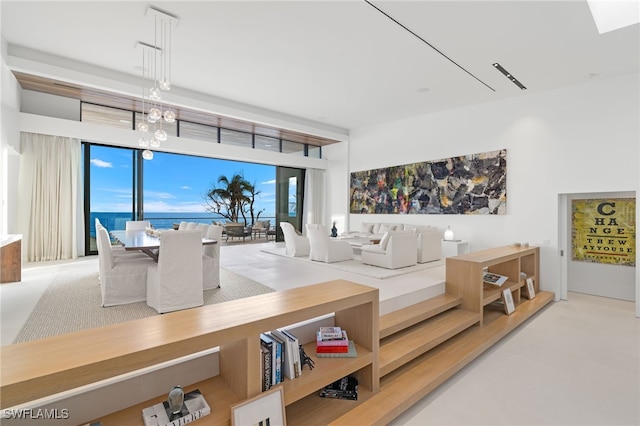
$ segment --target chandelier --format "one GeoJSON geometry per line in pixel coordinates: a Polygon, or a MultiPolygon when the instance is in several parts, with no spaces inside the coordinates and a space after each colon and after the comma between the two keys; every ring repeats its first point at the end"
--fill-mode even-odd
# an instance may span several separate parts
{"type": "Polygon", "coordinates": [[[142,119],[137,122],[137,130],[141,133],[138,143],[139,147],[145,148],[142,154],[144,159],[149,160],[153,159],[153,153],[150,148],[158,148],[161,142],[167,141],[167,134],[163,127],[163,123],[175,123],[176,116],[175,111],[165,106],[162,100],[163,92],[168,92],[171,88],[171,32],[172,26],[176,25],[178,20],[176,16],[149,6],[146,15],[152,15],[154,19],[154,40],[153,44],[137,42],[142,51],[142,76],[143,80],[142,93],[142,119]]]}

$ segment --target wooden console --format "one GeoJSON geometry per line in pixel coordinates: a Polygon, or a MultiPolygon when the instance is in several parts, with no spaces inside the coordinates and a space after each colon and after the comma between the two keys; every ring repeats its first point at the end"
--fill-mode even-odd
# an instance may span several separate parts
{"type": "Polygon", "coordinates": [[[521,289],[525,286],[526,278],[533,278],[535,293],[540,292],[539,265],[539,247],[525,247],[505,246],[470,253],[446,259],[446,279],[445,290],[447,294],[462,297],[462,307],[467,310],[481,314],[480,324],[483,325],[486,319],[491,317],[491,309],[489,305],[500,298],[502,290],[510,288],[516,308],[521,301],[521,289]],[[501,286],[483,285],[483,272],[485,268],[494,273],[508,277],[508,281],[501,286]]]}
{"type": "MultiPolygon", "coordinates": [[[[43,339],[0,347],[1,408],[5,409],[44,397],[212,348],[220,347],[220,374],[202,382],[184,387],[186,391],[199,387],[213,411],[203,423],[230,424],[230,406],[261,393],[259,333],[335,313],[335,324],[348,330],[349,337],[357,343],[357,358],[318,358],[314,370],[305,369],[299,378],[283,381],[287,419],[293,424],[303,423],[313,416],[314,422],[329,423],[351,406],[339,400],[317,397],[317,390],[347,375],[355,375],[359,381],[359,403],[379,391],[378,349],[379,296],[378,289],[342,280],[329,282],[241,299],[43,339]]],[[[142,425],[141,409],[166,398],[166,389],[158,389],[158,398],[141,402],[99,419],[103,425],[142,425]]],[[[314,340],[306,349],[307,353],[315,352],[314,340]]]]}

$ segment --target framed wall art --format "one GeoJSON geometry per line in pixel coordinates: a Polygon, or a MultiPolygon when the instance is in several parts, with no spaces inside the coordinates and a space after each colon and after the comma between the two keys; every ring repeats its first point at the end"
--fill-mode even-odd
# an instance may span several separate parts
{"type": "Polygon", "coordinates": [[[350,213],[355,214],[478,214],[497,215],[506,214],[506,149],[447,158],[433,161],[422,162],[356,172],[352,172],[350,178],[350,213]]]}
{"type": "Polygon", "coordinates": [[[282,426],[286,425],[286,416],[283,391],[282,387],[278,387],[263,392],[256,396],[232,406],[231,409],[231,426],[238,426],[255,425],[264,426],[282,426]]]}

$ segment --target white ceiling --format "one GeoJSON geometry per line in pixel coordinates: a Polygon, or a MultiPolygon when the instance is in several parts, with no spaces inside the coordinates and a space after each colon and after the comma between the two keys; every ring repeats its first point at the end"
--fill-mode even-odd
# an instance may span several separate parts
{"type": "Polygon", "coordinates": [[[538,92],[639,71],[640,45],[640,24],[599,35],[586,1],[371,1],[416,35],[401,27],[364,0],[326,1],[235,1],[111,2],[1,1],[2,34],[13,56],[30,49],[140,78],[141,50],[135,46],[138,41],[153,43],[153,19],[145,14],[149,4],[177,15],[180,20],[173,32],[173,87],[204,94],[346,129],[511,97],[528,96],[538,92]],[[522,91],[491,65],[498,61],[529,89],[522,91]],[[461,67],[454,64],[423,42],[428,42],[461,67]]]}

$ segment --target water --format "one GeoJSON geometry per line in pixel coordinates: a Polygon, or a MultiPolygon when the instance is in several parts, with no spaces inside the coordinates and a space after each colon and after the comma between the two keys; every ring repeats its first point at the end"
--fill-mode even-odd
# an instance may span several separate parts
{"type": "MultiPolygon", "coordinates": [[[[173,225],[185,221],[199,223],[212,224],[214,221],[226,223],[226,219],[220,215],[212,213],[202,212],[187,213],[183,212],[168,212],[166,213],[146,213],[144,219],[149,221],[154,228],[161,229],[172,229],[173,225]]],[[[90,221],[90,233],[91,237],[95,237],[95,218],[97,218],[108,231],[119,230],[124,230],[126,225],[126,221],[133,220],[131,213],[121,212],[91,212],[90,221]]],[[[272,227],[275,222],[273,217],[265,217],[261,215],[259,220],[266,220],[271,219],[272,227]]]]}

